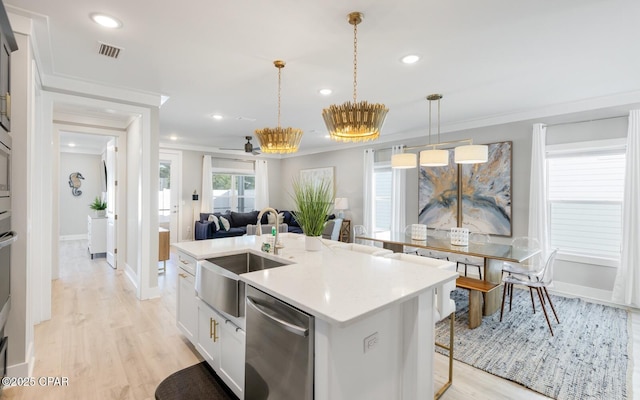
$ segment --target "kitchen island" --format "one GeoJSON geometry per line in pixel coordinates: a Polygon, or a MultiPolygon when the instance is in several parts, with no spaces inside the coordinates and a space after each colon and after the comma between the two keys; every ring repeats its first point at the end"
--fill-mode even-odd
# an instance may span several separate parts
{"type": "MultiPolygon", "coordinates": [[[[278,256],[267,255],[291,264],[275,268],[241,274],[242,281],[286,303],[315,317],[314,340],[314,396],[315,400],[360,399],[427,399],[433,396],[434,319],[433,314],[434,289],[457,278],[457,274],[452,272],[326,246],[319,252],[304,251],[304,239],[303,235],[281,234],[283,248],[278,256]]],[[[263,255],[259,250],[264,237],[244,236],[232,238],[179,243],[175,245],[179,252],[198,260],[249,251],[263,255]]],[[[230,318],[241,330],[245,323],[230,318]]]]}

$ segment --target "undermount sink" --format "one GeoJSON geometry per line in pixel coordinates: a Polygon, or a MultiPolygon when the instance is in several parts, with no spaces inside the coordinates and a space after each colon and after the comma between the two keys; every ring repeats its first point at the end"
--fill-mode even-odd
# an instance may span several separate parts
{"type": "Polygon", "coordinates": [[[197,263],[196,278],[196,288],[197,296],[212,307],[236,317],[244,316],[244,307],[245,283],[239,280],[240,274],[278,267],[289,264],[285,262],[277,261],[251,252],[244,252],[235,254],[208,258],[197,263]]]}
{"type": "Polygon", "coordinates": [[[274,260],[249,252],[240,253],[231,255],[208,258],[207,261],[208,261],[237,275],[244,273],[273,268],[286,265],[286,263],[274,260]]]}

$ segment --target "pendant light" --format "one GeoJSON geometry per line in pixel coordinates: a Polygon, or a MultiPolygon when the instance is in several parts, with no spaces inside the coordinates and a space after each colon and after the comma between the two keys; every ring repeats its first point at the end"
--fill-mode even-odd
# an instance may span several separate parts
{"type": "Polygon", "coordinates": [[[297,151],[303,134],[302,130],[290,127],[282,128],[280,123],[281,119],[281,71],[285,66],[285,62],[281,60],[275,60],[274,64],[278,71],[278,124],[277,128],[265,128],[254,131],[260,142],[260,151],[263,153],[292,153],[297,151]]]}
{"type": "Polygon", "coordinates": [[[357,25],[362,22],[363,15],[359,12],[353,12],[348,15],[348,22],[354,26],[354,54],[353,63],[354,67],[353,78],[353,102],[346,102],[341,105],[332,105],[323,110],[322,114],[331,138],[336,141],[351,142],[357,142],[373,140],[378,138],[387,113],[389,109],[383,104],[371,104],[365,101],[357,102],[357,25]]]}
{"type": "MultiPolygon", "coordinates": [[[[427,148],[427,150],[420,151],[419,165],[431,167],[440,166],[447,166],[449,163],[449,151],[445,149],[437,149],[443,146],[451,146],[461,143],[469,143],[466,145],[455,147],[454,152],[454,162],[458,164],[468,164],[485,163],[488,159],[488,146],[484,145],[473,145],[472,139],[467,139],[445,142],[440,142],[440,101],[444,96],[440,94],[433,94],[426,97],[429,102],[429,115],[428,144],[409,147],[405,147],[405,150],[410,150],[422,148],[427,148]],[[432,102],[438,101],[437,129],[438,141],[434,144],[431,143],[432,110],[432,102]]],[[[415,154],[410,153],[392,154],[391,162],[392,168],[408,169],[416,167],[415,154]]]]}
{"type": "MultiPolygon", "coordinates": [[[[449,154],[448,150],[436,149],[436,144],[431,149],[420,151],[420,165],[432,167],[435,166],[446,166],[449,162],[449,154]]],[[[440,94],[433,94],[426,97],[429,102],[429,145],[431,145],[432,108],[432,101],[438,101],[438,119],[437,123],[438,129],[438,145],[440,142],[440,100],[444,97],[440,94]]]]}

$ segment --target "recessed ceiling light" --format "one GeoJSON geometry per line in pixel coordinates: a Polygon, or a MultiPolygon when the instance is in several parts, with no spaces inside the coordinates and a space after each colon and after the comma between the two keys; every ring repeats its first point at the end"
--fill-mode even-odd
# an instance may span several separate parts
{"type": "Polygon", "coordinates": [[[171,135],[170,138],[170,140],[175,141],[177,141],[178,137],[175,135],[171,135]]]}
{"type": "Polygon", "coordinates": [[[122,27],[122,22],[115,18],[105,14],[99,13],[93,13],[89,16],[94,22],[104,27],[109,28],[118,28],[122,27]]]}
{"type": "Polygon", "coordinates": [[[219,120],[223,119],[223,116],[219,114],[213,114],[212,117],[214,119],[219,120]]]}
{"type": "Polygon", "coordinates": [[[327,134],[323,137],[326,139],[330,139],[330,135],[328,134],[327,134]]]}
{"type": "Polygon", "coordinates": [[[416,55],[407,55],[402,58],[401,61],[406,64],[411,64],[415,63],[420,60],[420,56],[416,55]]]}
{"type": "Polygon", "coordinates": [[[76,145],[76,144],[72,142],[67,145],[70,147],[75,147],[76,145]]]}
{"type": "Polygon", "coordinates": [[[332,90],[330,89],[320,89],[319,92],[322,95],[327,96],[331,94],[332,92],[332,90]]]}

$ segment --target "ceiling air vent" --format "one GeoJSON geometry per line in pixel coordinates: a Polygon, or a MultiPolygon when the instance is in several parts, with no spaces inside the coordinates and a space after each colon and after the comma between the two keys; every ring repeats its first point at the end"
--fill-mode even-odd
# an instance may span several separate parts
{"type": "Polygon", "coordinates": [[[123,49],[115,46],[100,42],[98,42],[99,44],[98,52],[101,56],[102,55],[116,59],[117,59],[120,53],[123,49]]]}

